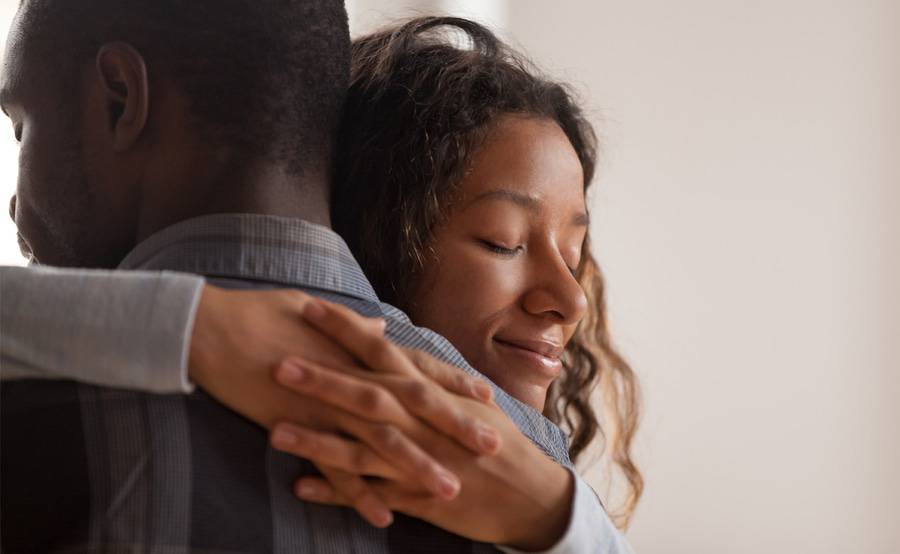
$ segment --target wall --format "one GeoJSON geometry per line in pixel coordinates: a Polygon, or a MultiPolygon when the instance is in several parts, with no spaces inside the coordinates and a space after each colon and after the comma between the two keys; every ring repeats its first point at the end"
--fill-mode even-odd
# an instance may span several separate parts
{"type": "MultiPolygon", "coordinates": [[[[9,199],[15,190],[16,183],[18,147],[15,141],[12,126],[7,118],[0,112],[0,265],[25,265],[25,259],[21,256],[16,239],[15,226],[7,215],[9,199]]],[[[9,26],[19,2],[12,0],[0,0],[0,56],[5,49],[6,38],[9,26]]]]}
{"type": "Polygon", "coordinates": [[[515,0],[507,26],[536,60],[583,87],[606,142],[606,157],[594,200],[598,254],[607,272],[615,333],[643,379],[647,408],[638,451],[647,476],[647,493],[630,535],[638,552],[696,553],[807,552],[900,552],[900,500],[897,394],[900,390],[900,217],[900,62],[900,10],[897,3],[793,0],[744,2],[714,0],[568,1],[548,9],[546,1],[515,0]]]}
{"type": "MultiPolygon", "coordinates": [[[[604,161],[592,200],[597,253],[608,275],[613,327],[618,341],[641,375],[647,406],[638,446],[639,459],[647,477],[647,492],[629,535],[637,551],[673,553],[839,552],[900,553],[899,409],[895,400],[900,392],[900,157],[900,10],[896,3],[841,0],[687,1],[511,0],[489,3],[490,21],[556,75],[575,84],[585,97],[605,143],[604,161]]],[[[351,14],[357,32],[374,25],[378,9],[396,18],[410,2],[357,1],[351,14]]],[[[420,2],[421,9],[472,10],[472,3],[420,2]]],[[[599,487],[603,478],[595,467],[588,474],[599,487]]]]}

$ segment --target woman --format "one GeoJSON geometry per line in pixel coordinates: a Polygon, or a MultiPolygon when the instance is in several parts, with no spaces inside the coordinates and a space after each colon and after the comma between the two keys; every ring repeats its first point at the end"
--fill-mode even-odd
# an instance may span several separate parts
{"type": "Polygon", "coordinates": [[[629,453],[638,417],[637,383],[630,367],[610,344],[601,272],[590,251],[585,198],[596,164],[596,140],[592,129],[565,86],[537,77],[534,69],[480,24],[458,18],[421,18],[354,40],[351,90],[344,118],[332,203],[333,227],[345,238],[382,300],[402,308],[416,324],[437,331],[452,342],[473,366],[517,398],[571,430],[571,459],[576,462],[599,431],[605,441],[605,455],[624,475],[628,484],[626,500],[617,517],[625,527],[642,492],[642,478],[629,453]],[[605,429],[589,398],[599,385],[606,410],[605,429]],[[471,47],[455,47],[453,32],[461,33],[471,47]]]}
{"type": "Polygon", "coordinates": [[[339,166],[334,198],[336,227],[343,233],[384,299],[405,306],[416,321],[446,335],[475,365],[519,399],[573,430],[572,458],[581,454],[600,425],[587,399],[590,388],[599,380],[611,408],[612,459],[623,467],[634,489],[624,515],[628,516],[640,492],[640,479],[627,452],[636,421],[635,388],[629,368],[610,348],[603,319],[602,282],[588,250],[584,194],[594,168],[593,134],[562,87],[537,79],[487,31],[472,22],[452,19],[424,19],[358,41],[355,48],[355,81],[342,140],[346,158],[339,166]],[[474,44],[474,49],[455,49],[427,31],[448,24],[465,31],[474,44]],[[452,304],[437,302],[437,298],[455,298],[452,304]],[[479,278],[475,285],[461,288],[471,278],[479,278]]]}

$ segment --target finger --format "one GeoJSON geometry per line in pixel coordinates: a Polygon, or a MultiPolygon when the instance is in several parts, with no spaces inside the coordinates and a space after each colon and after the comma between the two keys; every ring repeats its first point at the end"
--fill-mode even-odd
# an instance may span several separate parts
{"type": "Polygon", "coordinates": [[[411,482],[420,484],[433,494],[449,500],[457,496],[461,487],[459,479],[455,474],[446,468],[406,436],[400,429],[393,425],[368,422],[357,418],[349,418],[343,425],[344,430],[369,445],[379,455],[397,467],[411,482]]]}
{"type": "MultiPolygon", "coordinates": [[[[323,475],[331,486],[333,495],[347,500],[347,505],[352,507],[367,521],[375,527],[382,528],[389,526],[393,521],[393,516],[389,508],[372,489],[367,482],[358,476],[325,466],[318,466],[323,475]]],[[[303,484],[298,482],[297,491],[298,495],[303,489],[303,484]]]]}
{"type": "MultiPolygon", "coordinates": [[[[383,326],[375,333],[371,332],[370,318],[366,318],[344,306],[320,300],[307,303],[302,313],[304,318],[319,330],[343,346],[369,368],[383,373],[399,373],[410,375],[426,374],[446,388],[457,394],[485,402],[492,401],[493,388],[483,380],[469,375],[459,368],[442,363],[425,353],[417,350],[396,347],[383,337],[383,326]]],[[[384,322],[383,318],[375,321],[384,322]]]]}
{"type": "Polygon", "coordinates": [[[461,396],[469,397],[489,404],[493,398],[493,387],[486,381],[470,375],[460,368],[440,361],[423,351],[404,347],[403,351],[417,367],[423,373],[440,384],[447,390],[461,396]]]}
{"type": "MultiPolygon", "coordinates": [[[[430,508],[443,501],[433,496],[401,490],[396,484],[389,482],[378,482],[370,485],[374,494],[392,510],[416,517],[426,516],[430,508]]],[[[310,502],[336,506],[353,507],[352,502],[345,496],[336,490],[329,481],[316,477],[304,477],[297,480],[295,484],[295,493],[300,499],[310,502]]]]}
{"type": "Polygon", "coordinates": [[[352,507],[352,502],[344,495],[338,492],[337,490],[328,479],[317,477],[307,476],[298,479],[294,485],[294,492],[297,497],[305,501],[313,502],[322,504],[348,507],[352,507]]]}
{"type": "Polygon", "coordinates": [[[373,421],[399,423],[407,417],[407,411],[390,391],[383,386],[367,377],[363,377],[363,373],[351,368],[337,371],[326,368],[316,363],[298,358],[288,358],[280,364],[275,373],[275,378],[278,383],[294,391],[320,399],[353,414],[373,421]]]}
{"type": "Polygon", "coordinates": [[[324,368],[318,364],[297,358],[289,358],[276,371],[276,380],[291,389],[327,402],[357,416],[373,421],[402,425],[409,412],[424,420],[477,454],[494,455],[500,450],[501,440],[496,430],[480,421],[466,410],[459,400],[440,388],[436,383],[420,378],[387,375],[376,377],[377,383],[362,378],[351,370],[341,373],[324,368]]]}
{"type": "Polygon", "coordinates": [[[394,479],[402,478],[403,474],[365,445],[330,433],[325,433],[287,423],[278,423],[272,430],[270,442],[275,449],[313,462],[320,466],[327,466],[356,475],[374,476],[394,479]]]}
{"type": "MultiPolygon", "coordinates": [[[[340,374],[304,360],[289,359],[276,370],[276,379],[280,382],[289,382],[292,389],[343,409],[346,417],[339,417],[337,422],[343,430],[372,448],[384,461],[414,482],[420,483],[428,490],[447,498],[455,498],[460,486],[458,478],[407,437],[397,426],[413,427],[417,423],[400,405],[394,396],[374,383],[349,375],[340,374]]],[[[295,455],[314,459],[326,452],[332,456],[335,464],[341,463],[343,457],[358,462],[357,454],[338,453],[339,449],[348,450],[332,434],[328,440],[320,433],[288,425],[279,427],[286,432],[302,432],[303,439],[272,433],[273,446],[280,449],[288,449],[295,455]],[[276,445],[276,439],[287,441],[276,445]]]]}
{"type": "Polygon", "coordinates": [[[376,495],[392,510],[403,513],[414,517],[427,518],[435,507],[446,506],[446,500],[424,492],[411,490],[398,483],[389,481],[371,482],[372,493],[376,495]]]}
{"type": "Polygon", "coordinates": [[[366,318],[344,306],[320,300],[307,303],[302,312],[304,319],[337,343],[345,348],[368,368],[381,373],[400,373],[408,375],[414,375],[419,373],[414,364],[404,355],[402,351],[387,340],[382,333],[376,333],[365,322],[366,318]]]}
{"type": "Polygon", "coordinates": [[[477,454],[493,455],[500,451],[501,443],[500,435],[494,428],[481,422],[477,416],[471,414],[461,402],[459,398],[454,397],[435,383],[427,380],[387,376],[380,379],[410,413],[428,422],[438,430],[460,442],[464,446],[477,454]]]}

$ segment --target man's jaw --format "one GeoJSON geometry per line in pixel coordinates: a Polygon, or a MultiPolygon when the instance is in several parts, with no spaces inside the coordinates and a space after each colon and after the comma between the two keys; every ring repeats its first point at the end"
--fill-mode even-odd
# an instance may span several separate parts
{"type": "Polygon", "coordinates": [[[37,264],[38,262],[34,255],[33,251],[24,238],[21,234],[17,232],[17,240],[21,255],[27,260],[28,264],[37,264]]]}

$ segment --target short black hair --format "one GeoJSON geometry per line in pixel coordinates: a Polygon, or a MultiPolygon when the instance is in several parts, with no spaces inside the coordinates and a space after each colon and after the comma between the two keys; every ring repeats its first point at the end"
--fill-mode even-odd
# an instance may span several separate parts
{"type": "Polygon", "coordinates": [[[60,90],[75,90],[74,81],[84,62],[92,60],[101,45],[117,40],[135,47],[147,61],[151,80],[155,74],[170,77],[188,96],[192,113],[211,140],[239,148],[246,156],[258,156],[286,163],[290,171],[297,174],[312,168],[330,169],[342,107],[348,86],[350,69],[350,43],[347,16],[343,0],[23,0],[20,6],[24,37],[32,51],[41,52],[40,64],[51,69],[60,90]]]}

